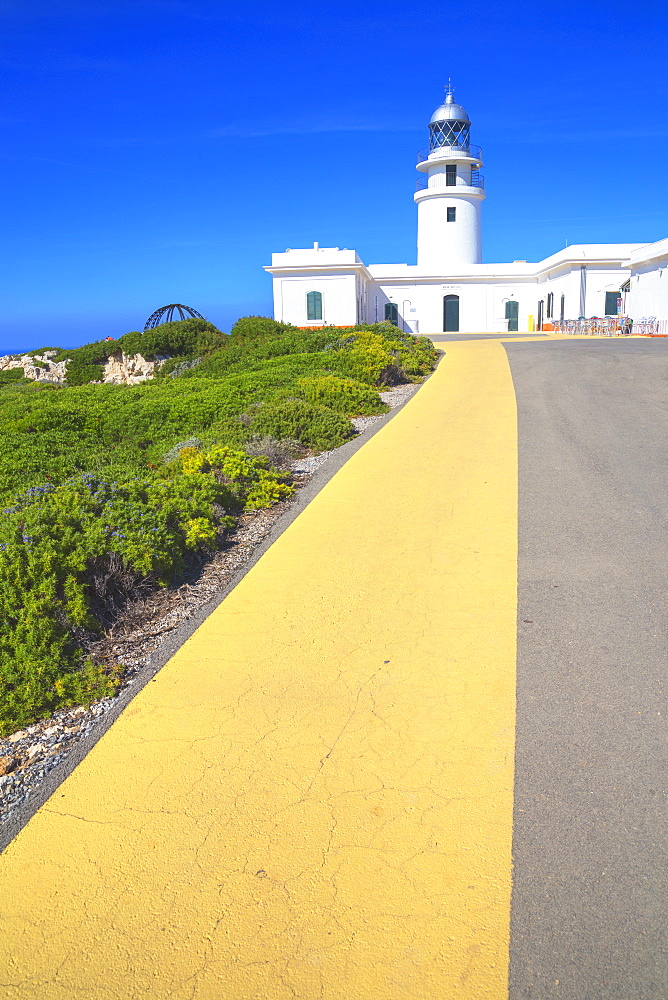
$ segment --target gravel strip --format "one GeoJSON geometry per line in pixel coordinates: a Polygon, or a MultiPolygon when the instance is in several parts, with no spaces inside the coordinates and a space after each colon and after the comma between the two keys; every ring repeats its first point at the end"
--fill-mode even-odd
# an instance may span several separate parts
{"type": "MultiPolygon", "coordinates": [[[[223,548],[206,563],[196,578],[176,588],[164,588],[128,605],[99,643],[92,647],[93,652],[125,667],[121,688],[114,697],[100,700],[85,708],[81,706],[56,712],[50,717],[0,740],[0,829],[4,828],[14,813],[33,797],[51,771],[66,761],[83,740],[90,736],[110,711],[116,707],[122,693],[128,691],[151,664],[151,656],[169,638],[198,616],[204,606],[211,603],[230,586],[241,569],[251,562],[279,519],[300,499],[300,492],[311,480],[315,472],[336,455],[339,448],[295,461],[291,466],[296,489],[295,496],[268,509],[244,515],[238,519],[237,527],[226,537],[223,548]]],[[[399,407],[417,390],[419,384],[408,384],[380,393],[382,400],[392,409],[399,407]]],[[[388,415],[352,419],[359,436],[388,415]]]]}

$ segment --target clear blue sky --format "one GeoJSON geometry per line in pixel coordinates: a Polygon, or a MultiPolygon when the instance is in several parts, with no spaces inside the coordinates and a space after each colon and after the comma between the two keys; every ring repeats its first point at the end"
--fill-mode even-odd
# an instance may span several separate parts
{"type": "Polygon", "coordinates": [[[271,313],[271,281],[262,270],[273,251],[313,244],[355,247],[365,262],[415,262],[414,154],[427,143],[427,124],[449,75],[473,122],[472,140],[483,146],[487,189],[483,227],[484,260],[540,259],[572,242],[649,242],[668,236],[666,65],[667,4],[660,2],[558,0],[540,3],[416,4],[394,0],[233,3],[215,0],[0,0],[0,44],[2,75],[2,308],[0,314],[0,352],[55,344],[68,346],[140,328],[153,309],[174,300],[192,305],[225,330],[243,313],[271,313]]]}

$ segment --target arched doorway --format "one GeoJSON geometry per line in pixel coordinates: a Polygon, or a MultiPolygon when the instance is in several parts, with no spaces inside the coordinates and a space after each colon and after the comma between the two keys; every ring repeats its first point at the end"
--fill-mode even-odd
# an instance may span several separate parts
{"type": "Polygon", "coordinates": [[[505,304],[505,317],[508,321],[508,332],[518,332],[518,324],[519,302],[512,300],[508,300],[505,304]]]}
{"type": "Polygon", "coordinates": [[[398,305],[392,302],[385,303],[385,321],[390,323],[398,327],[399,325],[398,305]]]}
{"type": "Polygon", "coordinates": [[[459,296],[451,294],[445,296],[443,301],[444,309],[444,321],[443,326],[444,332],[459,332],[459,296]]]}

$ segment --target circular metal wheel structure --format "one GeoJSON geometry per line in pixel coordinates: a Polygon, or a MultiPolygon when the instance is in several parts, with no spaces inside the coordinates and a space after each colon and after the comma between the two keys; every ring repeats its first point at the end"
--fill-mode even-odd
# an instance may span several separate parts
{"type": "Polygon", "coordinates": [[[144,331],[151,329],[163,323],[170,322],[174,320],[184,320],[190,318],[204,318],[198,311],[186,305],[174,303],[162,307],[153,312],[146,322],[144,331]]]}

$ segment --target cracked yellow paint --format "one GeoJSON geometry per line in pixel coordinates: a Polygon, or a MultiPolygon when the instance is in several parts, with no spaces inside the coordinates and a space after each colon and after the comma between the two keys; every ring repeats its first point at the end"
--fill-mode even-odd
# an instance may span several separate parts
{"type": "Polygon", "coordinates": [[[0,996],[20,1000],[171,998],[175,1000],[498,1000],[507,996],[513,777],[517,503],[516,404],[506,354],[500,342],[446,344],[447,357],[414,398],[349,461],[131,705],[4,853],[0,862],[3,961],[0,971],[0,996]]]}

